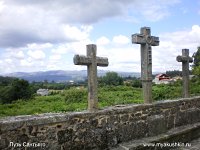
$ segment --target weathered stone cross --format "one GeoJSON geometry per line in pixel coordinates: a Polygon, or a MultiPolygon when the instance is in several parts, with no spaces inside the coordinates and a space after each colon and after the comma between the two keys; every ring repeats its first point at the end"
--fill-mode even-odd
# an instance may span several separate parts
{"type": "Polygon", "coordinates": [[[75,55],[73,60],[75,65],[85,65],[87,66],[88,82],[88,110],[91,111],[95,111],[97,108],[98,110],[98,105],[97,88],[97,66],[104,66],[104,67],[108,66],[108,58],[102,57],[97,57],[96,54],[97,49],[96,45],[92,44],[86,46],[87,48],[87,56],[77,55],[75,55]]]}
{"type": "Polygon", "coordinates": [[[141,44],[141,76],[143,91],[144,103],[151,103],[152,101],[152,51],[151,46],[158,46],[159,44],[159,37],[151,36],[151,31],[149,27],[142,27],[140,31],[140,34],[133,34],[132,37],[132,43],[139,44],[141,44]]]}
{"type": "Polygon", "coordinates": [[[182,62],[182,68],[183,84],[183,97],[187,98],[188,96],[189,98],[189,63],[192,63],[193,62],[193,58],[191,57],[189,57],[189,49],[182,49],[182,56],[178,55],[180,56],[177,56],[176,60],[179,62],[182,62]]]}

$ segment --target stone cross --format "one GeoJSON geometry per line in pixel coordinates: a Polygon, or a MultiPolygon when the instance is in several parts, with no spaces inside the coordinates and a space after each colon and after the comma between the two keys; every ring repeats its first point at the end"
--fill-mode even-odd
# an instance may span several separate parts
{"type": "Polygon", "coordinates": [[[187,98],[188,96],[189,98],[189,63],[192,63],[193,62],[193,58],[191,57],[189,57],[189,49],[182,49],[182,56],[178,55],[180,56],[177,56],[176,60],[179,62],[182,62],[182,68],[183,84],[183,97],[187,98]]]}
{"type": "Polygon", "coordinates": [[[94,111],[98,109],[98,104],[97,87],[97,66],[104,66],[104,67],[108,66],[108,58],[102,57],[97,57],[96,54],[97,49],[96,45],[92,44],[86,46],[87,50],[87,56],[77,55],[75,55],[73,60],[75,65],[86,65],[87,67],[88,85],[88,110],[90,111],[94,111]]]}
{"type": "Polygon", "coordinates": [[[142,85],[143,91],[144,103],[151,103],[152,101],[152,51],[151,46],[158,46],[159,44],[159,37],[151,36],[151,31],[149,27],[142,27],[140,31],[140,34],[133,34],[132,37],[132,43],[139,44],[141,44],[141,75],[142,85]]]}

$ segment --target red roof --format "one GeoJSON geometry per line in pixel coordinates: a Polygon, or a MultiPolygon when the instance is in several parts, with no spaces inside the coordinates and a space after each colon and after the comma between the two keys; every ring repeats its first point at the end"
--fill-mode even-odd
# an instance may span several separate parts
{"type": "Polygon", "coordinates": [[[158,78],[160,80],[169,80],[170,78],[168,75],[164,74],[159,74],[155,77],[158,78]]]}
{"type": "Polygon", "coordinates": [[[164,77],[170,77],[168,75],[164,74],[159,74],[155,77],[157,78],[164,77]]]}

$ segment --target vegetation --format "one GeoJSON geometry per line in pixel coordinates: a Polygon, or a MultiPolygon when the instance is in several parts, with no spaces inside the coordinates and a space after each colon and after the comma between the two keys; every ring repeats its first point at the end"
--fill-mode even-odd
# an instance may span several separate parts
{"type": "MultiPolygon", "coordinates": [[[[33,92],[28,82],[28,81],[22,79],[10,78],[6,77],[5,79],[6,80],[1,82],[0,87],[0,103],[10,103],[19,99],[28,99],[32,96],[33,92]]],[[[2,80],[4,79],[1,77],[2,80]]]]}
{"type": "MultiPolygon", "coordinates": [[[[68,89],[63,92],[56,95],[44,96],[36,96],[32,98],[27,101],[21,100],[16,101],[11,104],[1,104],[0,107],[0,115],[1,117],[5,116],[24,115],[44,113],[51,112],[57,112],[78,111],[86,109],[87,109],[87,93],[86,88],[79,89],[77,88],[71,87],[73,88],[68,89]]],[[[99,98],[99,105],[101,108],[106,106],[110,106],[118,104],[137,103],[142,103],[141,93],[141,89],[135,89],[131,87],[121,86],[108,86],[99,89],[98,100],[99,98]]]]}
{"type": "Polygon", "coordinates": [[[182,71],[176,70],[172,70],[174,71],[166,71],[166,74],[171,77],[182,76],[182,71]]]}
{"type": "MultiPolygon", "coordinates": [[[[80,86],[76,86],[63,84],[62,90],[57,90],[56,85],[60,86],[62,84],[56,83],[33,83],[29,84],[27,81],[19,79],[13,78],[4,78],[6,79],[0,78],[0,99],[2,104],[0,104],[0,117],[8,116],[23,115],[35,114],[53,112],[58,112],[79,111],[87,109],[87,88],[83,82],[80,86]],[[47,86],[50,87],[51,84],[55,89],[51,89],[51,94],[48,96],[38,96],[32,93],[39,88],[47,86]],[[9,98],[8,96],[13,96],[9,98]]],[[[123,79],[115,73],[111,72],[112,73],[108,73],[106,77],[100,77],[101,84],[98,89],[98,95],[99,107],[101,108],[114,105],[136,103],[143,103],[142,97],[141,82],[138,78],[132,77],[128,77],[123,79]],[[117,78],[117,85],[113,85],[112,82],[108,82],[108,77],[111,81],[115,80],[111,77],[117,78]]],[[[180,80],[172,84],[164,85],[165,84],[157,85],[153,85],[153,97],[154,101],[169,99],[174,99],[182,97],[182,82],[180,80]]],[[[193,78],[190,83],[191,83],[191,88],[190,92],[192,96],[200,94],[200,78],[193,78]]]]}
{"type": "Polygon", "coordinates": [[[141,92],[141,88],[135,88],[128,86],[106,86],[101,88],[100,87],[99,92],[98,98],[101,107],[117,105],[118,104],[124,104],[137,103],[141,103],[143,102],[141,92]]]}
{"type": "Polygon", "coordinates": [[[197,52],[193,54],[194,62],[192,68],[193,66],[192,70],[193,74],[197,76],[199,79],[200,77],[200,47],[198,47],[197,50],[197,52]]]}
{"type": "Polygon", "coordinates": [[[138,88],[142,88],[142,83],[140,79],[141,78],[131,77],[127,77],[125,78],[124,79],[124,85],[129,86],[135,87],[138,88]]]}
{"type": "Polygon", "coordinates": [[[182,89],[181,85],[179,82],[177,85],[177,83],[173,85],[172,84],[164,85],[166,84],[154,85],[153,88],[153,99],[156,100],[160,100],[173,99],[181,97],[182,89]]]}
{"type": "Polygon", "coordinates": [[[116,72],[107,72],[105,76],[99,78],[99,83],[101,86],[110,85],[116,86],[121,85],[123,85],[123,78],[119,76],[116,72]]]}
{"type": "Polygon", "coordinates": [[[87,90],[84,88],[79,89],[73,88],[70,89],[65,91],[64,94],[61,94],[65,96],[65,101],[67,104],[72,103],[86,102],[84,103],[88,102],[86,101],[87,99],[87,90]]]}

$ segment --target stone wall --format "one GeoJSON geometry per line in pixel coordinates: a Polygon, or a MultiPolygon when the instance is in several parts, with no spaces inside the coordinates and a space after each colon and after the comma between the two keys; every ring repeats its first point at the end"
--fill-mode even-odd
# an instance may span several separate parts
{"type": "Polygon", "coordinates": [[[200,122],[200,97],[191,98],[176,100],[172,100],[162,101],[151,104],[129,105],[111,107],[94,113],[86,112],[80,112],[57,114],[46,114],[30,116],[25,116],[11,117],[0,119],[0,149],[6,150],[7,149],[12,149],[13,147],[21,149],[39,149],[58,150],[62,149],[67,150],[73,150],[106,149],[115,146],[119,143],[143,137],[152,136],[165,132],[170,129],[178,126],[200,122]]]}

